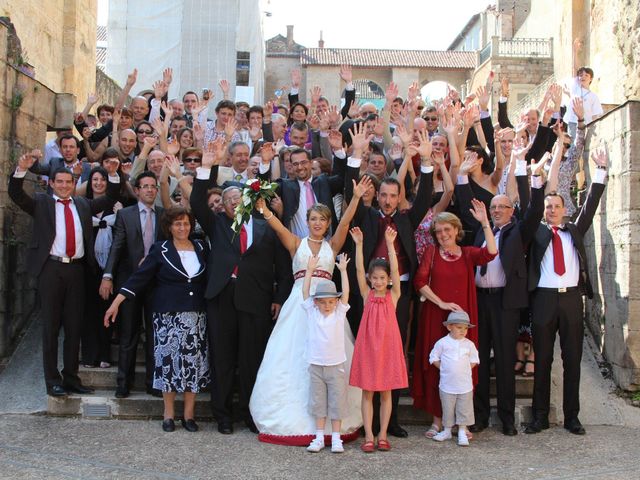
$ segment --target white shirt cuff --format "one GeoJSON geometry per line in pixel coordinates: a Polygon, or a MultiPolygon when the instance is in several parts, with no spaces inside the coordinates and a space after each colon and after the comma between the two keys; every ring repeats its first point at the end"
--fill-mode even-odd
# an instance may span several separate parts
{"type": "Polygon", "coordinates": [[[488,111],[481,111],[480,114],[480,118],[482,119],[491,117],[488,111]]]}
{"type": "Polygon", "coordinates": [[[531,188],[538,189],[542,187],[543,185],[542,176],[540,175],[536,176],[532,176],[531,179],[531,188]]]}
{"type": "Polygon", "coordinates": [[[150,103],[151,107],[154,108],[160,108],[161,104],[161,101],[155,98],[153,98],[150,103]]]}
{"type": "Polygon", "coordinates": [[[271,165],[269,164],[260,163],[259,168],[259,172],[260,174],[264,174],[268,172],[270,168],[271,165]]]}
{"type": "Polygon", "coordinates": [[[360,168],[362,160],[359,158],[349,157],[347,161],[348,168],[349,167],[356,168],[360,168]]]}
{"type": "Polygon", "coordinates": [[[119,184],[120,182],[120,176],[116,174],[117,175],[110,175],[108,176],[108,180],[110,183],[119,184]]]}
{"type": "Polygon", "coordinates": [[[468,175],[457,175],[457,185],[464,185],[469,183],[468,175]]]}
{"type": "Polygon", "coordinates": [[[335,156],[340,159],[345,159],[346,157],[346,153],[343,147],[339,150],[337,150],[333,152],[334,156],[335,156]]]}
{"type": "Polygon", "coordinates": [[[355,90],[354,84],[351,82],[350,82],[346,84],[345,89],[350,91],[355,90]]]}
{"type": "Polygon", "coordinates": [[[507,103],[508,99],[507,97],[500,96],[499,99],[499,103],[507,103]]]}
{"type": "Polygon", "coordinates": [[[209,180],[211,172],[210,168],[201,167],[197,167],[196,172],[196,179],[203,180],[209,180]]]}
{"type": "Polygon", "coordinates": [[[420,169],[422,174],[423,173],[426,174],[431,173],[434,171],[434,167],[432,166],[425,166],[421,165],[420,169]]]}
{"type": "Polygon", "coordinates": [[[328,138],[329,134],[328,131],[322,131],[321,129],[320,133],[320,137],[327,138],[328,138]]]}
{"type": "Polygon", "coordinates": [[[608,172],[606,169],[596,168],[594,173],[593,175],[592,182],[595,183],[605,184],[607,178],[608,172]]]}
{"type": "Polygon", "coordinates": [[[16,169],[14,174],[13,177],[16,178],[24,178],[26,175],[27,171],[18,171],[18,169],[16,169]]]}
{"type": "Polygon", "coordinates": [[[517,176],[526,176],[527,174],[527,161],[525,160],[516,160],[516,165],[514,175],[517,176]]]}
{"type": "Polygon", "coordinates": [[[374,142],[377,143],[383,143],[384,141],[383,137],[381,136],[375,136],[373,139],[374,142]]]}
{"type": "Polygon", "coordinates": [[[297,95],[299,93],[299,89],[297,88],[291,88],[290,93],[290,95],[297,95]]]}

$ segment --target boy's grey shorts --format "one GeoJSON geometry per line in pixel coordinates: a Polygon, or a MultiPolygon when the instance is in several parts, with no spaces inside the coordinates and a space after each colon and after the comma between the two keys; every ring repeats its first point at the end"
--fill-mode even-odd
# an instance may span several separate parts
{"type": "Polygon", "coordinates": [[[309,410],[311,415],[315,418],[320,418],[329,417],[330,420],[341,420],[346,412],[346,399],[347,381],[346,376],[345,363],[331,366],[324,366],[311,364],[308,369],[310,376],[310,395],[309,410]]]}
{"type": "Polygon", "coordinates": [[[462,426],[467,426],[475,424],[473,402],[473,391],[462,394],[452,394],[444,392],[440,390],[440,395],[443,414],[443,424],[445,428],[450,428],[455,425],[462,426]]]}

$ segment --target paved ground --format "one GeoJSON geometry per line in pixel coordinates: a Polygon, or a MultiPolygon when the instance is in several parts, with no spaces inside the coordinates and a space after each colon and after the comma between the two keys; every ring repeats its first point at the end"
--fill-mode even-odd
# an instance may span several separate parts
{"type": "Polygon", "coordinates": [[[200,432],[193,434],[179,428],[173,433],[162,433],[159,421],[105,421],[26,415],[1,415],[0,420],[0,478],[23,479],[125,479],[290,478],[303,479],[326,478],[373,479],[419,478],[458,479],[605,479],[640,478],[640,459],[637,454],[637,446],[640,442],[640,429],[615,426],[592,426],[585,437],[576,437],[558,427],[534,436],[520,435],[508,439],[495,431],[484,433],[468,448],[461,448],[450,442],[439,444],[422,437],[422,428],[410,427],[410,438],[393,441],[393,451],[386,453],[363,454],[354,443],[340,456],[327,451],[312,455],[303,449],[262,444],[248,430],[242,429],[231,436],[219,435],[212,424],[203,424],[200,432]]]}

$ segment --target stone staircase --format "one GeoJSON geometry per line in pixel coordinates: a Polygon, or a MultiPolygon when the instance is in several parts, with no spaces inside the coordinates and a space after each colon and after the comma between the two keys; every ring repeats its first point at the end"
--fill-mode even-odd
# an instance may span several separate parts
{"type": "MultiPolygon", "coordinates": [[[[163,405],[162,399],[151,396],[145,392],[144,375],[144,355],[141,347],[138,348],[134,382],[129,397],[124,399],[115,398],[115,394],[118,349],[115,344],[112,348],[112,358],[116,360],[111,367],[105,369],[80,367],[79,375],[84,384],[95,388],[95,393],[90,395],[70,395],[66,397],[48,397],[48,415],[77,416],[92,418],[144,419],[162,419],[163,405]]],[[[531,397],[533,390],[533,378],[516,376],[516,406],[515,419],[517,425],[531,420],[531,397]]],[[[432,420],[425,412],[414,409],[407,389],[400,398],[399,419],[401,424],[410,424],[427,425],[432,420]]],[[[211,396],[207,393],[201,393],[196,396],[196,417],[200,420],[213,420],[209,402],[211,396]]],[[[495,377],[491,377],[492,408],[491,425],[500,425],[495,408],[495,377]]],[[[176,412],[182,412],[181,395],[177,396],[176,412]]],[[[552,404],[550,422],[555,423],[555,409],[552,404]]]]}

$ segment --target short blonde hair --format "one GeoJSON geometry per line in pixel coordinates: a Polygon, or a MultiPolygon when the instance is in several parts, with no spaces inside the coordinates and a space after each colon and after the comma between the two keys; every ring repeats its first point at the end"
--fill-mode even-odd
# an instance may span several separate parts
{"type": "Polygon", "coordinates": [[[429,231],[433,240],[436,245],[439,245],[435,233],[436,225],[439,223],[447,223],[458,229],[458,233],[456,238],[456,242],[459,243],[464,237],[465,233],[461,222],[459,218],[455,215],[451,213],[447,212],[442,212],[433,217],[432,221],[430,225],[429,231]]]}

